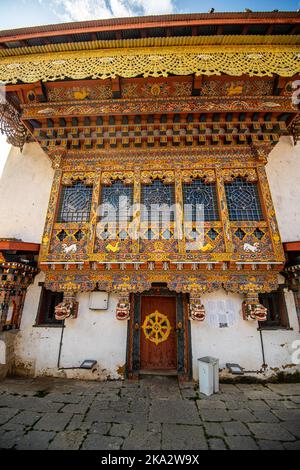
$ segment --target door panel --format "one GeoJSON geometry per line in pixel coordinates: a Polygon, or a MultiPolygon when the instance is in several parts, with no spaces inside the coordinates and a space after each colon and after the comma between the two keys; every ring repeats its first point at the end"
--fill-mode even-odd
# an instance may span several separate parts
{"type": "Polygon", "coordinates": [[[176,297],[148,296],[142,296],[141,309],[140,353],[140,368],[143,370],[177,370],[177,334],[175,330],[176,326],[176,297]]]}

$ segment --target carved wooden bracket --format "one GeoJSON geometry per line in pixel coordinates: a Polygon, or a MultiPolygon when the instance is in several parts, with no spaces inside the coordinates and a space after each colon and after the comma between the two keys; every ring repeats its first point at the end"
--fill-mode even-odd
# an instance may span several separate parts
{"type": "Polygon", "coordinates": [[[21,149],[23,149],[27,136],[27,131],[23,124],[21,123],[19,114],[11,104],[7,103],[0,103],[0,132],[7,136],[7,142],[12,145],[21,149]]]}

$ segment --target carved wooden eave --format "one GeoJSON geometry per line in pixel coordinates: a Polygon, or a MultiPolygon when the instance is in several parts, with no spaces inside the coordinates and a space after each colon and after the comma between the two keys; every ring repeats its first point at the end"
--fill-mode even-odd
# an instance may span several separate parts
{"type": "Polygon", "coordinates": [[[242,46],[201,46],[138,48],[127,49],[125,55],[123,49],[82,51],[38,54],[22,56],[0,58],[0,73],[1,81],[6,84],[19,82],[30,83],[67,79],[80,80],[90,77],[94,79],[105,79],[118,77],[131,78],[139,76],[148,77],[165,77],[171,74],[176,75],[217,75],[226,74],[230,76],[241,76],[245,74],[258,77],[278,75],[284,77],[291,77],[300,72],[299,46],[271,46],[267,45],[259,46],[244,45],[242,46]]]}

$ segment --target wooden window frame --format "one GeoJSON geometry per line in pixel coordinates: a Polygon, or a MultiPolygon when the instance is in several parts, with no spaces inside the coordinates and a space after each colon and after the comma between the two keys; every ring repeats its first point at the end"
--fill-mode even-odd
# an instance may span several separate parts
{"type": "Polygon", "coordinates": [[[53,320],[49,320],[49,310],[53,308],[53,316],[54,316],[54,307],[62,302],[63,298],[63,293],[59,292],[53,292],[47,289],[42,285],[39,304],[35,323],[34,327],[58,327],[62,326],[62,321],[55,320],[55,317],[53,320]],[[49,297],[54,299],[54,305],[53,307],[53,302],[49,301],[49,297]],[[48,296],[48,301],[47,299],[48,296]]]}
{"type": "Polygon", "coordinates": [[[280,285],[277,290],[269,293],[261,294],[259,295],[260,301],[264,306],[268,308],[268,318],[270,314],[270,305],[271,305],[270,301],[273,296],[273,302],[279,302],[278,308],[280,317],[279,321],[273,320],[268,319],[267,321],[263,322],[259,322],[259,329],[264,330],[271,329],[269,330],[286,329],[290,329],[289,318],[287,309],[286,304],[284,292],[285,285],[280,285]]]}

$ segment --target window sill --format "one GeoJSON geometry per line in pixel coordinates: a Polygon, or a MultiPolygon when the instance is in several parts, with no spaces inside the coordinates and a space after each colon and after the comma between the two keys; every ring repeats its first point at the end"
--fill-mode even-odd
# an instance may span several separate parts
{"type": "Polygon", "coordinates": [[[294,329],[290,327],[276,326],[264,326],[266,327],[261,327],[257,328],[257,331],[274,331],[278,330],[293,331],[294,329]]]}
{"type": "Polygon", "coordinates": [[[61,324],[37,324],[32,326],[34,327],[32,328],[62,328],[63,325],[61,324]]]}

